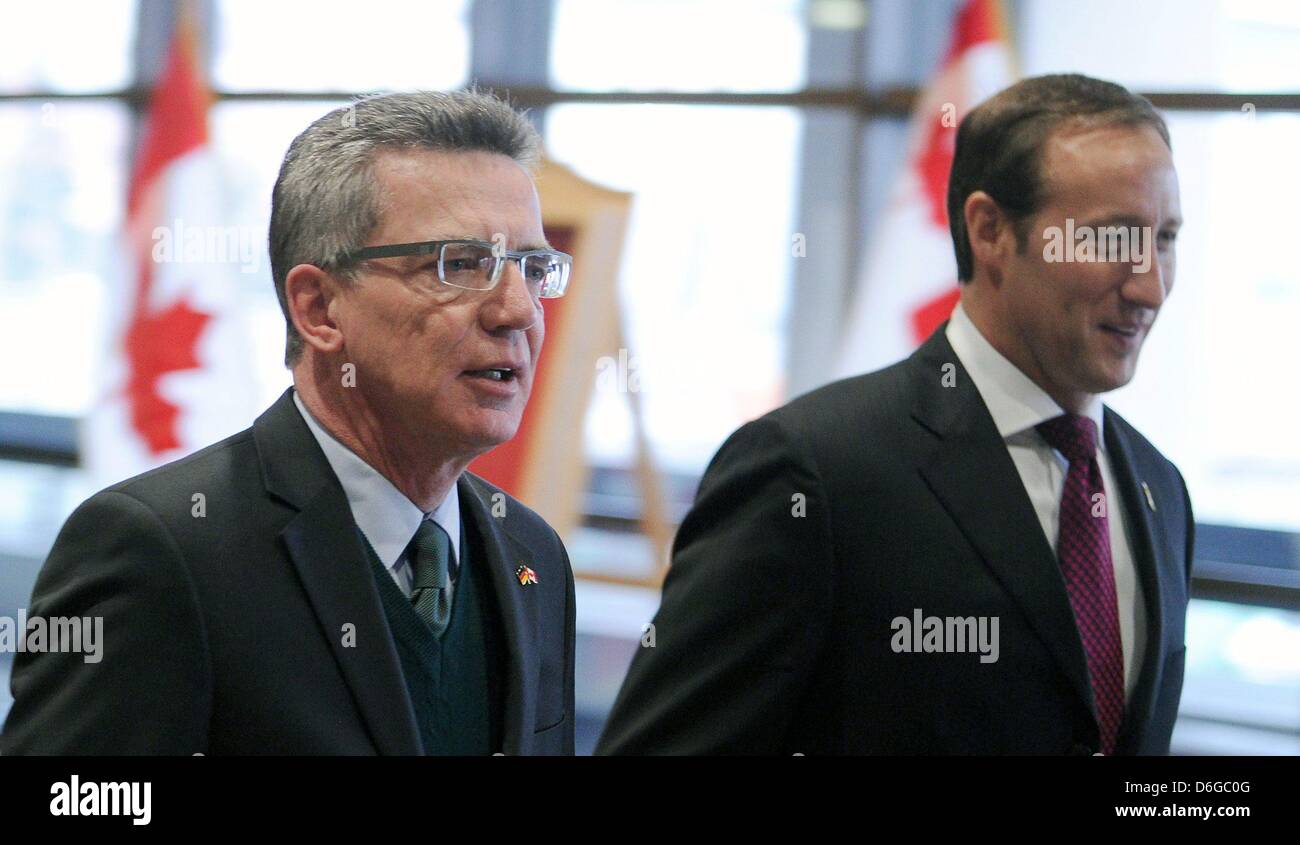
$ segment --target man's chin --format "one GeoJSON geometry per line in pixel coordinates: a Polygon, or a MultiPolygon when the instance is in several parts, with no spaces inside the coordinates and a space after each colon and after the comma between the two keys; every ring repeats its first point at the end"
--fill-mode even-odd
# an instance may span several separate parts
{"type": "Polygon", "coordinates": [[[479,419],[461,429],[461,441],[481,455],[513,439],[518,432],[521,420],[513,417],[509,419],[479,419]]]}
{"type": "Polygon", "coordinates": [[[1095,369],[1087,381],[1087,392],[1094,394],[1104,394],[1122,388],[1131,382],[1136,372],[1136,359],[1129,361],[1111,361],[1095,369]]]}

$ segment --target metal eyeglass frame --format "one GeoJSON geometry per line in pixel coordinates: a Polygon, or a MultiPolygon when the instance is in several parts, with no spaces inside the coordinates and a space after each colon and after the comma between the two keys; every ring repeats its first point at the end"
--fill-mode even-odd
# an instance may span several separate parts
{"type": "Polygon", "coordinates": [[[507,260],[517,261],[521,275],[524,271],[524,260],[530,256],[545,255],[561,259],[562,267],[559,282],[549,288],[543,286],[538,293],[539,299],[559,298],[566,292],[573,261],[572,255],[551,249],[543,249],[518,252],[502,250],[494,243],[473,239],[454,239],[372,246],[350,251],[341,258],[339,266],[347,266],[375,258],[404,257],[436,254],[439,283],[462,290],[492,290],[498,284],[507,260]],[[459,244],[481,246],[486,248],[498,259],[490,279],[490,286],[486,288],[472,288],[447,282],[444,266],[444,250],[447,246],[459,244]]]}

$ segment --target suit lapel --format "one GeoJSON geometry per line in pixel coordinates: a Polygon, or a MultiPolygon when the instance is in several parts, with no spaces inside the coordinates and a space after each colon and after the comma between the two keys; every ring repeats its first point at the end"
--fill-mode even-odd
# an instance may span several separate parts
{"type": "Polygon", "coordinates": [[[377,591],[345,494],[287,391],[253,426],[267,491],[299,510],[280,534],[330,647],[379,753],[387,755],[417,755],[423,752],[411,703],[377,591]],[[355,645],[344,645],[344,625],[355,631],[355,645]]]}
{"type": "Polygon", "coordinates": [[[1117,747],[1120,753],[1135,753],[1152,711],[1163,665],[1161,660],[1164,623],[1164,605],[1157,563],[1169,555],[1165,536],[1155,523],[1156,516],[1148,505],[1139,470],[1131,446],[1108,408],[1104,420],[1104,435],[1113,474],[1120,493],[1135,564],[1142,587],[1146,612],[1147,636],[1139,679],[1132,698],[1128,704],[1117,747]]]}
{"type": "Polygon", "coordinates": [[[529,552],[504,529],[504,518],[493,517],[491,507],[473,476],[465,472],[458,481],[462,511],[481,541],[482,555],[503,624],[508,656],[506,692],[504,707],[503,752],[510,757],[531,753],[536,710],[536,692],[539,684],[540,664],[537,649],[539,631],[537,609],[516,579],[515,568],[529,560],[529,552]]]}
{"type": "Polygon", "coordinates": [[[940,329],[909,360],[917,400],[912,416],[937,438],[933,451],[921,467],[921,474],[937,498],[1015,603],[1058,663],[1079,697],[1091,711],[1092,696],[1083,649],[1054,550],[1048,544],[1011,456],[976,388],[940,329]],[[943,385],[946,364],[956,366],[954,386],[943,385]]]}

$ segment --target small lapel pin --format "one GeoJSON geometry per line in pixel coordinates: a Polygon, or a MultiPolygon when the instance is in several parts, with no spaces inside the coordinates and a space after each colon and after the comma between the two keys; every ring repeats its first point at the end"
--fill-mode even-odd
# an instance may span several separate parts
{"type": "Polygon", "coordinates": [[[1153,512],[1158,511],[1151,491],[1147,483],[1144,480],[1141,484],[1147,502],[1150,508],[1153,512]]]}
{"type": "Polygon", "coordinates": [[[521,563],[516,571],[516,575],[522,587],[531,584],[538,584],[538,579],[536,573],[529,567],[521,563]]]}

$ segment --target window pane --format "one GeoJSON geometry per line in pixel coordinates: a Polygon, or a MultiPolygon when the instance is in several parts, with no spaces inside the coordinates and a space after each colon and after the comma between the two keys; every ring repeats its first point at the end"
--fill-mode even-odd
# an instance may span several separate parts
{"type": "Polygon", "coordinates": [[[120,267],[118,237],[126,200],[127,114],[117,103],[61,103],[0,105],[0,361],[4,361],[5,376],[0,381],[0,409],[76,415],[85,411],[93,396],[94,365],[102,348],[105,281],[120,267]]]}
{"type": "Polygon", "coordinates": [[[48,92],[75,93],[118,90],[127,87],[131,78],[130,56],[133,45],[136,15],[136,0],[103,0],[99,2],[75,2],[71,0],[44,0],[38,3],[20,2],[5,4],[3,25],[0,29],[0,93],[48,92]]]}
{"type": "MultiPolygon", "coordinates": [[[[210,120],[215,151],[226,175],[227,197],[231,218],[228,224],[265,233],[269,227],[271,192],[283,158],[291,141],[315,119],[347,101],[313,101],[300,103],[222,103],[211,109],[210,120]]],[[[254,348],[252,354],[260,396],[259,407],[269,406],[290,383],[289,372],[282,366],[286,327],[275,295],[268,257],[263,249],[256,273],[245,278],[244,287],[248,296],[245,317],[254,348]]]]}
{"type": "MultiPolygon", "coordinates": [[[[645,105],[605,106],[569,105],[550,108],[546,122],[549,153],[601,185],[635,194],[621,277],[623,314],[631,346],[628,368],[637,367],[647,427],[663,468],[699,473],[724,438],[741,423],[777,405],[782,397],[784,349],[783,327],[792,267],[793,189],[801,119],[789,109],[645,105]]],[[[631,431],[625,398],[607,383],[608,393],[599,392],[588,420],[588,450],[597,463],[627,465],[631,459],[631,431]]]]}
{"type": "Polygon", "coordinates": [[[1188,609],[1185,681],[1171,748],[1175,754],[1211,754],[1290,755],[1300,753],[1300,613],[1193,599],[1188,609]]]}
{"type": "Polygon", "coordinates": [[[552,82],[557,88],[574,90],[717,91],[785,91],[803,88],[805,76],[806,31],[801,0],[557,0],[552,39],[552,82]]]}
{"type": "Polygon", "coordinates": [[[297,0],[269,3],[262,0],[224,0],[219,4],[214,59],[214,86],[226,90],[341,91],[347,92],[413,88],[450,89],[463,86],[469,74],[468,0],[448,0],[436,3],[417,3],[406,0],[368,0],[364,5],[338,0],[297,0]]]}
{"type": "Polygon", "coordinates": [[[1168,114],[1185,223],[1178,239],[1177,282],[1146,347],[1135,381],[1108,399],[1176,463],[1188,481],[1198,521],[1300,530],[1300,442],[1294,434],[1300,415],[1300,393],[1296,389],[1294,338],[1300,319],[1300,268],[1292,258],[1294,197],[1300,196],[1300,172],[1294,165],[1294,151],[1300,147],[1300,114],[1250,115],[1230,114],[1168,114]]]}
{"type": "Polygon", "coordinates": [[[1290,0],[1173,0],[1092,0],[1086,3],[1063,3],[1058,0],[1031,0],[1024,5],[1016,41],[1025,75],[1072,71],[1108,79],[1143,91],[1207,91],[1292,92],[1300,86],[1300,6],[1290,0]]]}

